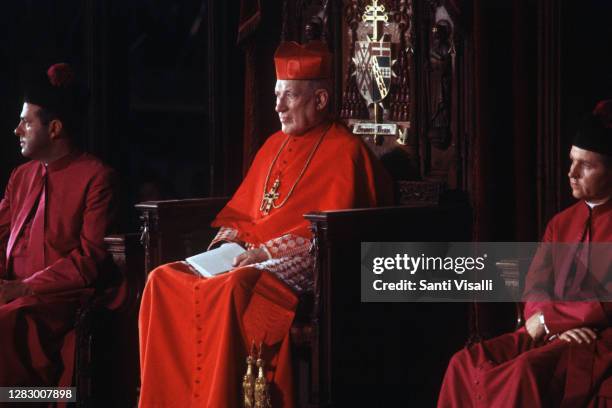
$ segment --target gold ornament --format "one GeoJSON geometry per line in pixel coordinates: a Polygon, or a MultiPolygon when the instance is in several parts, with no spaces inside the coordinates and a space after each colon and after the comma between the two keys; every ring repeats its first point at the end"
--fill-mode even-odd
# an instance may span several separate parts
{"type": "Polygon", "coordinates": [[[287,136],[273,160],[270,166],[264,183],[263,194],[260,209],[263,215],[267,215],[272,208],[278,209],[285,204],[292,194],[296,186],[304,174],[317,149],[331,126],[330,124],[322,134],[309,155],[304,166],[293,185],[282,202],[279,204],[275,204],[275,200],[279,198],[278,189],[280,185],[280,178],[277,177],[273,185],[268,192],[266,191],[273,166],[289,140],[290,136],[287,136]]]}
{"type": "Polygon", "coordinates": [[[254,390],[255,408],[271,408],[271,405],[269,393],[269,386],[266,380],[264,373],[264,367],[265,363],[261,356],[262,350],[262,343],[260,346],[259,355],[256,364],[258,368],[258,376],[255,382],[255,392],[254,390]]]}
{"type": "Polygon", "coordinates": [[[244,400],[243,404],[244,408],[254,408],[254,395],[255,379],[253,373],[253,367],[255,362],[254,353],[254,348],[255,346],[253,342],[249,355],[246,360],[247,364],[247,370],[243,378],[243,384],[242,382],[244,400]]]}

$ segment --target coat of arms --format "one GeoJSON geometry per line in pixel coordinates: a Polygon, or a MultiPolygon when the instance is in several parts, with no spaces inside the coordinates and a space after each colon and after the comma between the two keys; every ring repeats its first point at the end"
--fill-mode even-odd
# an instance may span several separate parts
{"type": "Polygon", "coordinates": [[[382,111],[384,107],[382,103],[389,93],[391,85],[392,69],[392,50],[390,41],[386,41],[382,24],[389,20],[384,5],[379,5],[377,0],[372,0],[372,4],[366,6],[362,17],[363,23],[372,23],[372,34],[366,36],[366,40],[356,41],[353,62],[356,68],[354,72],[356,79],[357,88],[369,107],[372,104],[374,108],[374,123],[360,122],[355,125],[353,132],[357,134],[390,135],[396,134],[397,125],[390,123],[383,123],[382,111]]]}
{"type": "Polygon", "coordinates": [[[384,41],[357,41],[355,55],[353,59],[356,67],[356,76],[358,89],[368,104],[381,102],[388,94],[391,82],[391,43],[384,41]]]}

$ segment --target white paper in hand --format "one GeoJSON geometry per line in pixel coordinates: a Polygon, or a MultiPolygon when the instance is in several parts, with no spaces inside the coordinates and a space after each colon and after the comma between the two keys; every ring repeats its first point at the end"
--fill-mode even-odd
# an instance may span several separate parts
{"type": "Polygon", "coordinates": [[[201,253],[191,257],[186,258],[186,262],[199,272],[202,276],[211,277],[228,271],[234,268],[232,264],[233,259],[238,255],[247,251],[236,243],[225,243],[215,249],[201,253]]]}

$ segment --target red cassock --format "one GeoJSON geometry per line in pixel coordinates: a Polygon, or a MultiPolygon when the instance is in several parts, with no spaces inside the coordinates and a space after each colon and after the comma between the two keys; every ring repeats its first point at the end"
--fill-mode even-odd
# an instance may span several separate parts
{"type": "Polygon", "coordinates": [[[564,243],[555,245],[545,244],[532,263],[526,282],[526,299],[524,315],[526,319],[538,312],[543,312],[546,325],[550,332],[546,340],[534,342],[524,328],[475,345],[456,353],[449,363],[438,401],[438,407],[528,407],[559,406],[563,407],[612,406],[612,383],[609,374],[612,367],[612,331],[610,327],[611,303],[594,300],[568,301],[572,299],[580,299],[579,292],[588,293],[587,298],[594,299],[590,295],[603,289],[609,293],[610,278],[609,271],[612,264],[612,253],[608,246],[596,243],[612,243],[612,201],[591,209],[582,201],[556,215],[548,225],[543,239],[544,243],[564,243]],[[598,332],[597,340],[589,344],[568,343],[552,336],[577,327],[590,327],[598,332]],[[594,243],[590,263],[591,275],[580,277],[576,249],[579,243],[594,243]]]}
{"type": "Polygon", "coordinates": [[[266,375],[271,384],[272,406],[277,407],[294,407],[291,367],[289,333],[298,300],[296,293],[310,289],[305,287],[312,279],[312,266],[306,253],[310,245],[311,233],[303,214],[312,211],[376,206],[391,204],[391,182],[379,163],[360,140],[338,124],[323,123],[301,136],[289,136],[281,132],[272,135],[258,153],[249,172],[234,196],[213,222],[213,226],[222,227],[217,239],[242,243],[249,248],[260,247],[268,251],[272,259],[208,279],[195,276],[184,263],[178,262],[158,267],[149,276],[141,304],[140,326],[142,382],[140,404],[144,407],[241,407],[241,382],[246,369],[245,361],[252,342],[263,343],[263,358],[266,362],[266,375]],[[285,204],[264,215],[260,210],[265,184],[268,192],[278,176],[280,181],[279,196],[275,204],[282,203],[298,179],[319,139],[324,134],[324,138],[285,204]]]}
{"type": "Polygon", "coordinates": [[[34,291],[34,295],[22,297],[0,306],[0,386],[31,386],[70,385],[72,381],[75,336],[74,329],[77,308],[93,293],[92,284],[98,279],[100,262],[107,256],[103,237],[108,233],[114,213],[114,173],[93,156],[85,153],[73,152],[46,166],[38,161],[31,161],[15,169],[10,177],[5,194],[0,204],[0,279],[20,279],[34,291]]]}

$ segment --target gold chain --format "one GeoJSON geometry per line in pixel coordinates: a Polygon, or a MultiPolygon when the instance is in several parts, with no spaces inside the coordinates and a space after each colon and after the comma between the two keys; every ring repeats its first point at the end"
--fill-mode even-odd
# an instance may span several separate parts
{"type": "MultiPolygon", "coordinates": [[[[285,204],[292,194],[296,186],[303,176],[311,160],[322,141],[324,137],[327,133],[331,127],[331,125],[329,125],[322,134],[312,150],[309,155],[305,164],[292,187],[291,188],[284,199],[280,204],[275,204],[272,200],[272,207],[276,209],[280,208],[285,204]]],[[[280,154],[288,142],[291,136],[288,135],[273,160],[269,168],[264,184],[262,199],[262,209],[265,199],[265,197],[270,176],[274,165],[280,154]]]]}

